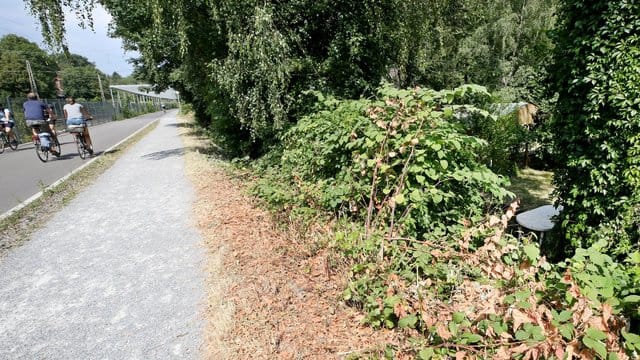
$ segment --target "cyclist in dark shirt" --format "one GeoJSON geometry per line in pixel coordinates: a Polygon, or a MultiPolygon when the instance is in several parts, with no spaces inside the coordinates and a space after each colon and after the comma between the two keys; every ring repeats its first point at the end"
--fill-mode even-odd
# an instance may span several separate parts
{"type": "Polygon", "coordinates": [[[27,94],[27,101],[23,102],[23,107],[25,120],[28,126],[31,127],[34,140],[37,138],[38,134],[35,128],[48,122],[49,130],[53,137],[57,138],[55,127],[56,116],[51,107],[38,99],[35,93],[31,92],[27,94]]]}

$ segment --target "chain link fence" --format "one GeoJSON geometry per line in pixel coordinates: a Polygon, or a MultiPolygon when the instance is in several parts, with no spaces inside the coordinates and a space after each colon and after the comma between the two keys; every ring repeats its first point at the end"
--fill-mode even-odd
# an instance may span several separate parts
{"type": "MultiPolygon", "coordinates": [[[[88,126],[92,126],[116,120],[133,117],[143,114],[161,110],[159,101],[147,102],[132,102],[121,104],[116,103],[115,106],[110,102],[97,102],[77,101],[84,106],[93,117],[93,121],[89,122],[88,126]]],[[[16,125],[14,128],[17,132],[19,139],[23,142],[30,142],[31,130],[26,124],[24,117],[23,104],[26,99],[9,98],[9,97],[0,102],[13,113],[16,125]]],[[[64,99],[40,99],[45,103],[51,106],[56,115],[56,131],[61,132],[66,131],[66,125],[64,119],[63,107],[66,103],[64,99]]]]}

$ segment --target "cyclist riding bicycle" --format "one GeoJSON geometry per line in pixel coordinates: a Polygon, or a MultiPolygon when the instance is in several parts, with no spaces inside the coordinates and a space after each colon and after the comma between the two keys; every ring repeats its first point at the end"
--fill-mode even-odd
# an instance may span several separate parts
{"type": "MultiPolygon", "coordinates": [[[[56,116],[51,107],[38,99],[35,93],[31,92],[27,94],[27,101],[23,103],[24,116],[26,124],[32,129],[32,134],[34,142],[38,137],[38,128],[46,123],[48,124],[48,129],[43,129],[48,132],[55,138],[57,138],[57,134],[55,127],[56,116]]],[[[54,145],[51,150],[54,154],[58,152],[54,145]]]]}
{"type": "Polygon", "coordinates": [[[76,103],[74,97],[69,97],[65,98],[67,103],[63,107],[64,117],[66,120],[66,126],[74,126],[83,125],[83,134],[89,153],[93,155],[92,143],[88,128],[86,124],[86,120],[93,119],[91,115],[83,105],[76,103]]]}
{"type": "Polygon", "coordinates": [[[12,141],[17,142],[17,140],[14,136],[15,132],[12,130],[15,125],[14,117],[11,111],[7,108],[0,104],[0,131],[4,131],[6,133],[6,137],[10,142],[12,141]]]}

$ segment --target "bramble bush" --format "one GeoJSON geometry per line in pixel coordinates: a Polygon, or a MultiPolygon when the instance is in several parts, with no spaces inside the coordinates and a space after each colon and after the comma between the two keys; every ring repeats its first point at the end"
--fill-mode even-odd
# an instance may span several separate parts
{"type": "Polygon", "coordinates": [[[468,134],[457,116],[460,110],[490,119],[485,111],[459,102],[472,94],[482,96],[483,88],[468,86],[448,91],[381,89],[377,99],[352,101],[322,98],[317,112],[303,119],[285,134],[282,148],[263,158],[255,192],[281,213],[303,215],[331,213],[348,224],[336,230],[330,245],[352,263],[349,284],[342,294],[345,302],[365,311],[365,322],[376,328],[396,329],[410,340],[405,343],[386,346],[385,356],[410,356],[421,359],[458,357],[504,359],[521,358],[626,358],[640,347],[640,337],[628,328],[630,318],[637,318],[639,294],[638,253],[629,258],[632,271],[601,252],[602,248],[579,249],[573,258],[559,264],[549,264],[541,257],[538,244],[527,238],[517,239],[509,234],[508,227],[517,205],[511,204],[503,215],[503,202],[511,196],[503,187],[507,180],[491,172],[478,155],[486,149],[486,142],[468,134]]]}
{"type": "MultiPolygon", "coordinates": [[[[500,206],[509,194],[503,187],[508,183],[506,179],[493,173],[478,157],[486,145],[485,141],[463,133],[463,128],[454,118],[457,101],[486,90],[468,86],[453,90],[436,92],[428,89],[400,90],[389,87],[382,87],[376,100],[347,100],[323,99],[324,109],[302,119],[283,137],[284,148],[276,165],[272,159],[263,164],[267,176],[256,188],[256,192],[276,206],[295,211],[305,208],[313,208],[364,221],[367,233],[390,224],[389,235],[419,237],[437,230],[443,232],[463,219],[471,221],[482,217],[487,210],[500,206]]],[[[490,118],[488,112],[466,105],[465,110],[490,118]]]]}

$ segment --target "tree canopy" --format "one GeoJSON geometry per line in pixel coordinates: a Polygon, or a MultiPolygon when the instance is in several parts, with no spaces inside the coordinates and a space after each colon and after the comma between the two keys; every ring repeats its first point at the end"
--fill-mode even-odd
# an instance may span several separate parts
{"type": "Polygon", "coordinates": [[[86,99],[96,99],[100,97],[100,90],[98,82],[98,75],[104,80],[108,78],[101,72],[86,58],[80,55],[68,53],[56,54],[49,54],[34,43],[17,35],[9,34],[0,38],[0,46],[3,54],[0,58],[0,94],[1,98],[12,97],[22,98],[32,89],[26,63],[28,62],[32,72],[38,94],[42,97],[48,97],[52,98],[58,95],[55,86],[55,78],[62,79],[62,86],[67,94],[86,99]]]}
{"type": "Polygon", "coordinates": [[[38,91],[44,94],[49,94],[52,90],[52,82],[57,66],[52,57],[34,43],[16,35],[11,34],[0,37],[0,49],[2,49],[2,56],[0,56],[0,96],[3,98],[10,96],[24,96],[31,88],[27,67],[27,62],[29,62],[38,91]]]}
{"type": "Polygon", "coordinates": [[[471,82],[480,83],[492,90],[502,90],[506,101],[539,96],[534,84],[540,78],[551,47],[546,31],[553,25],[554,0],[503,0],[489,3],[470,0],[443,0],[413,1],[385,0],[370,2],[300,0],[280,1],[221,1],[153,0],[142,6],[136,2],[117,0],[38,0],[29,2],[32,10],[46,25],[42,29],[47,39],[60,43],[64,6],[70,7],[83,18],[98,2],[113,15],[112,34],[122,38],[127,49],[138,51],[141,55],[135,62],[135,76],[155,84],[160,88],[171,86],[179,90],[184,99],[192,103],[201,123],[216,130],[237,154],[261,154],[272,144],[278,142],[282,132],[308,111],[310,103],[307,91],[321,91],[341,98],[370,97],[382,81],[390,81],[401,87],[419,85],[437,89],[450,88],[471,82]]]}

